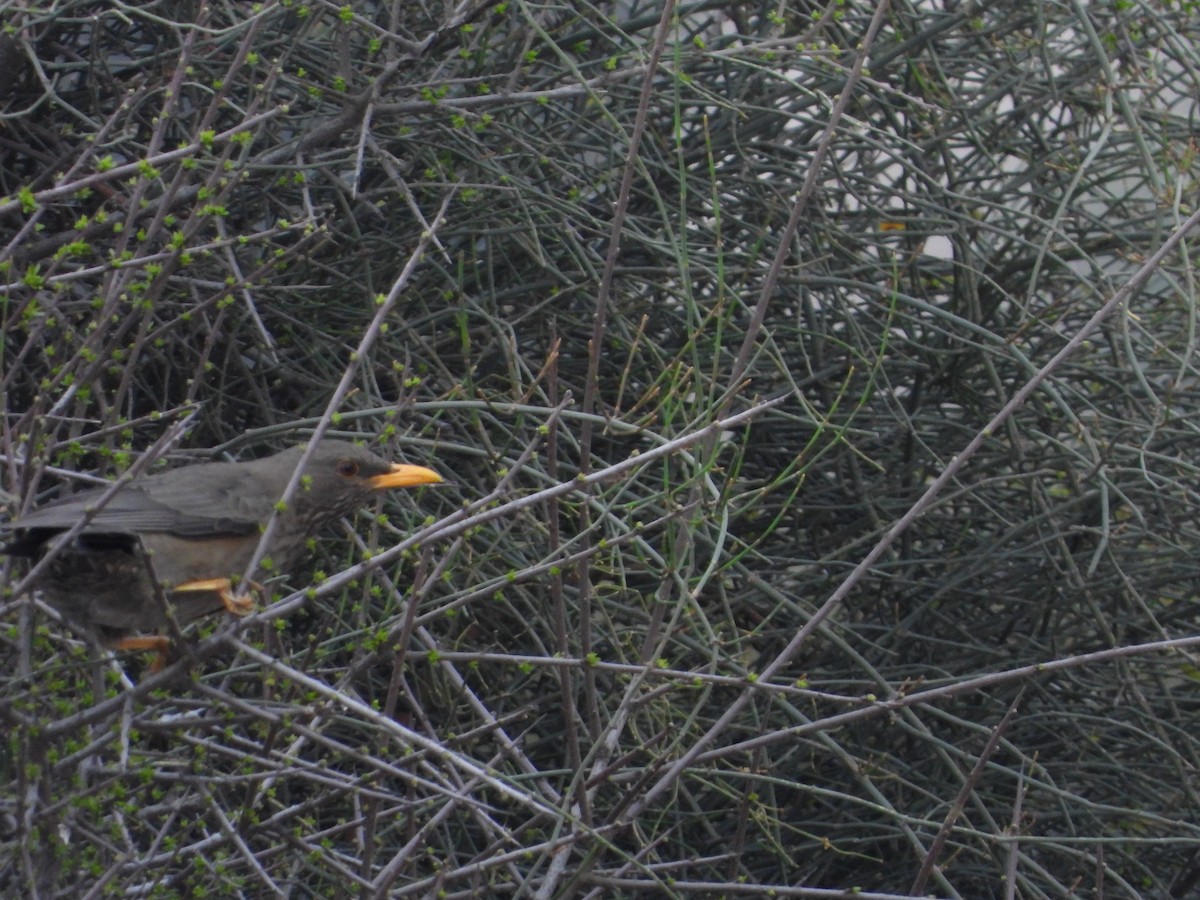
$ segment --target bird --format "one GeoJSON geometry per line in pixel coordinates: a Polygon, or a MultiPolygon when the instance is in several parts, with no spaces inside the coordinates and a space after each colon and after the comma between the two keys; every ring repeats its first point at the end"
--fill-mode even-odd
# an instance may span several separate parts
{"type": "Polygon", "coordinates": [[[159,633],[168,623],[168,608],[178,627],[223,609],[240,618],[254,609],[253,593],[240,581],[256,552],[268,519],[278,506],[275,523],[249,586],[262,592],[254,578],[290,572],[306,552],[310,540],[324,526],[353,511],[381,491],[443,482],[438,472],[419,466],[390,463],[364,448],[344,440],[326,439],[318,441],[305,465],[299,485],[285,505],[278,504],[306,449],[304,443],[254,461],[199,463],[133,479],[97,508],[108,487],[94,488],[54,501],[0,526],[9,539],[2,553],[37,560],[53,554],[34,586],[64,620],[104,646],[120,650],[154,650],[158,654],[150,670],[156,671],[164,666],[171,641],[159,633]]]}

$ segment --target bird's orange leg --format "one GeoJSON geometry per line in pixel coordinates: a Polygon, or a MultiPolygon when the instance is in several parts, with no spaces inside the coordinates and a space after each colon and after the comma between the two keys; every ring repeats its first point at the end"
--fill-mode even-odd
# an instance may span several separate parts
{"type": "Polygon", "coordinates": [[[121,638],[112,644],[113,649],[132,651],[163,651],[169,646],[169,639],[161,635],[139,635],[137,636],[129,636],[121,638]]]}
{"type": "MultiPolygon", "coordinates": [[[[187,582],[172,588],[170,592],[215,592],[229,613],[240,618],[248,615],[254,608],[254,593],[263,591],[263,587],[255,582],[249,582],[250,592],[236,593],[230,578],[213,578],[187,582]]],[[[121,638],[109,644],[114,650],[131,651],[153,651],[156,655],[149,668],[151,673],[157,673],[165,667],[171,645],[170,639],[163,635],[134,635],[121,638]]]]}
{"type": "Polygon", "coordinates": [[[156,655],[150,666],[150,672],[156,673],[162,670],[166,663],[170,646],[170,640],[164,635],[140,635],[120,638],[110,645],[113,649],[132,651],[154,651],[156,655]]]}
{"type": "Polygon", "coordinates": [[[214,578],[186,582],[171,589],[172,592],[195,591],[216,592],[228,612],[239,618],[248,615],[254,608],[254,592],[262,592],[262,587],[254,582],[249,582],[251,590],[243,593],[235,592],[231,580],[227,578],[214,578]]]}

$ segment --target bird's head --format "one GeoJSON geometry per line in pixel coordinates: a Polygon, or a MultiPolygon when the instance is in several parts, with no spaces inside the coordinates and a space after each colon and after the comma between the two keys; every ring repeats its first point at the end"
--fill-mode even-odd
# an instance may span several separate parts
{"type": "MultiPolygon", "coordinates": [[[[412,487],[443,482],[441,476],[432,470],[421,466],[390,463],[364,448],[346,441],[327,439],[318,443],[304,466],[300,484],[288,505],[296,510],[301,517],[319,525],[351,512],[376,494],[389,489],[412,487]]],[[[281,477],[285,486],[306,448],[301,444],[257,463],[273,469],[277,480],[281,477]]]]}

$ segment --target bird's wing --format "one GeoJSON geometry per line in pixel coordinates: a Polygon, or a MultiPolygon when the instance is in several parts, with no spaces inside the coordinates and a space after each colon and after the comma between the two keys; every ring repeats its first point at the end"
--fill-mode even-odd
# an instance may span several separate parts
{"type": "MultiPolygon", "coordinates": [[[[163,532],[185,537],[231,536],[253,533],[267,517],[277,497],[268,497],[250,473],[241,471],[226,464],[216,463],[196,466],[135,481],[118,491],[90,520],[83,533],[124,533],[163,532]]],[[[48,504],[5,525],[6,530],[49,533],[69,529],[86,516],[87,509],[94,506],[107,488],[96,488],[48,504]]]]}

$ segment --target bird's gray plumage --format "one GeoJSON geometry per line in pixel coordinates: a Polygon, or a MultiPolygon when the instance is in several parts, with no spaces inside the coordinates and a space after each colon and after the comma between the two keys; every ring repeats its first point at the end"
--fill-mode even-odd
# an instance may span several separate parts
{"type": "MultiPolygon", "coordinates": [[[[259,529],[282,494],[305,447],[297,446],[263,459],[240,463],[218,462],[198,464],[136,479],[117,492],[84,526],[83,534],[125,534],[162,533],[185,537],[209,537],[251,534],[259,529]]],[[[358,464],[360,478],[385,473],[390,467],[386,462],[364,449],[345,441],[325,440],[316,448],[306,468],[313,481],[298,488],[291,502],[300,513],[311,512],[323,519],[335,518],[358,505],[372,491],[368,488],[343,492],[326,488],[335,486],[331,465],[342,458],[358,464]],[[316,498],[324,505],[315,509],[309,498],[316,498]]],[[[67,530],[83,520],[108,489],[101,486],[52,502],[0,527],[18,534],[9,552],[15,555],[27,555],[36,548],[25,545],[54,533],[67,530]]]]}

